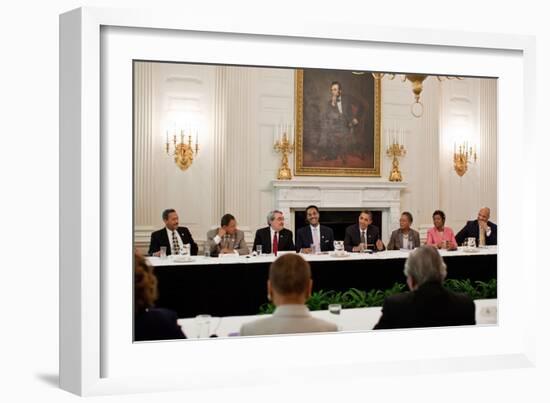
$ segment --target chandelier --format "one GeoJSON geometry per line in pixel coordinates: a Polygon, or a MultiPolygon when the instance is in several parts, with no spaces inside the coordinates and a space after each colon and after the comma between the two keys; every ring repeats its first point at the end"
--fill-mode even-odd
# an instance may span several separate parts
{"type": "MultiPolygon", "coordinates": [[[[422,102],[420,102],[420,96],[422,92],[423,88],[423,82],[430,76],[422,74],[404,74],[402,80],[404,82],[408,80],[412,85],[412,89],[414,96],[414,101],[411,105],[411,113],[414,117],[418,118],[422,116],[423,114],[424,107],[422,102]]],[[[396,78],[397,74],[393,73],[372,73],[375,79],[382,79],[385,75],[391,80],[396,78]]],[[[450,80],[455,79],[461,80],[463,77],[446,76],[434,75],[440,82],[446,79],[450,80]]]]}

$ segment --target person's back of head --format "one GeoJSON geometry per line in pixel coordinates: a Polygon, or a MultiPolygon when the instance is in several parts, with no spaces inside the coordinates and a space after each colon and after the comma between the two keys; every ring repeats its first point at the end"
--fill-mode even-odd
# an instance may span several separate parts
{"type": "Polygon", "coordinates": [[[286,254],[278,258],[271,264],[269,272],[269,283],[270,287],[269,292],[275,294],[272,297],[275,304],[283,300],[293,299],[306,301],[310,297],[312,283],[311,276],[311,271],[309,263],[300,256],[296,254],[286,254]]]}
{"type": "Polygon", "coordinates": [[[404,272],[407,277],[407,282],[411,290],[413,290],[428,282],[437,282],[442,283],[445,279],[447,273],[445,264],[441,256],[436,248],[430,245],[424,245],[411,252],[405,263],[405,267],[404,272]]]}
{"type": "Polygon", "coordinates": [[[157,297],[157,280],[151,267],[147,263],[145,259],[138,251],[134,251],[134,282],[135,294],[134,298],[135,304],[135,314],[145,311],[148,308],[152,307],[157,297]]]}

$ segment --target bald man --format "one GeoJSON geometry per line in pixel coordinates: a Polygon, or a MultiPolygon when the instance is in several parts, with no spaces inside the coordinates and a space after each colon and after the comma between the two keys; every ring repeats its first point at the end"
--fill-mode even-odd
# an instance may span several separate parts
{"type": "Polygon", "coordinates": [[[459,246],[462,245],[465,240],[470,237],[476,238],[476,243],[478,246],[493,245],[497,245],[497,225],[489,221],[490,215],[490,210],[488,207],[484,207],[479,210],[477,220],[468,221],[464,227],[457,233],[455,238],[459,246]]]}

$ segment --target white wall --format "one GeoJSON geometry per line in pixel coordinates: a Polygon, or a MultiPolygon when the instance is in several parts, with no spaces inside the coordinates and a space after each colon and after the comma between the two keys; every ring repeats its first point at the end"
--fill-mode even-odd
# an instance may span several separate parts
{"type": "MultiPolygon", "coordinates": [[[[178,210],[181,224],[189,227],[199,245],[205,240],[206,231],[218,224],[220,217],[227,212],[234,214],[250,243],[256,229],[265,225],[265,214],[275,206],[271,181],[276,177],[281,158],[272,150],[278,124],[292,122],[294,114],[294,70],[177,64],[142,64],[136,68],[136,94],[150,98],[149,102],[136,101],[136,109],[151,117],[151,122],[136,124],[136,157],[135,192],[136,240],[139,247],[146,248],[151,230],[162,227],[161,211],[170,206],[178,210]],[[198,116],[200,151],[193,165],[186,171],[181,171],[164,152],[165,130],[176,115],[189,113],[198,116]]],[[[421,101],[425,106],[422,118],[414,118],[410,111],[413,95],[410,82],[382,79],[382,149],[380,178],[364,178],[368,182],[387,182],[392,161],[385,154],[387,128],[404,128],[407,155],[401,159],[401,168],[407,187],[401,198],[401,209],[410,211],[415,218],[414,227],[421,228],[431,226],[431,213],[439,207],[447,213],[447,224],[457,232],[467,220],[474,218],[481,204],[490,206],[496,222],[496,84],[495,80],[470,79],[442,81],[430,76],[424,83],[421,101]],[[454,172],[452,159],[453,143],[463,140],[475,144],[481,157],[462,178],[454,172]]]]}

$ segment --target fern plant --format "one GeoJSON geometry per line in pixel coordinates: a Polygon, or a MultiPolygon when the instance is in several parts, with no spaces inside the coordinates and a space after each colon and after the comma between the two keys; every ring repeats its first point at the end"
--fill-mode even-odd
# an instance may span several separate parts
{"type": "MultiPolygon", "coordinates": [[[[394,283],[393,286],[385,290],[380,290],[374,289],[367,291],[351,288],[344,292],[332,290],[327,291],[323,290],[313,292],[311,296],[306,303],[310,311],[326,310],[330,304],[341,304],[344,309],[382,306],[385,298],[406,291],[406,286],[402,283],[394,283]]],[[[464,280],[448,279],[444,282],[444,286],[450,290],[457,292],[466,293],[473,299],[491,299],[497,297],[497,279],[492,279],[487,282],[477,281],[473,284],[469,279],[464,280]]],[[[260,306],[259,310],[259,314],[272,314],[276,307],[270,302],[260,306]]]]}

